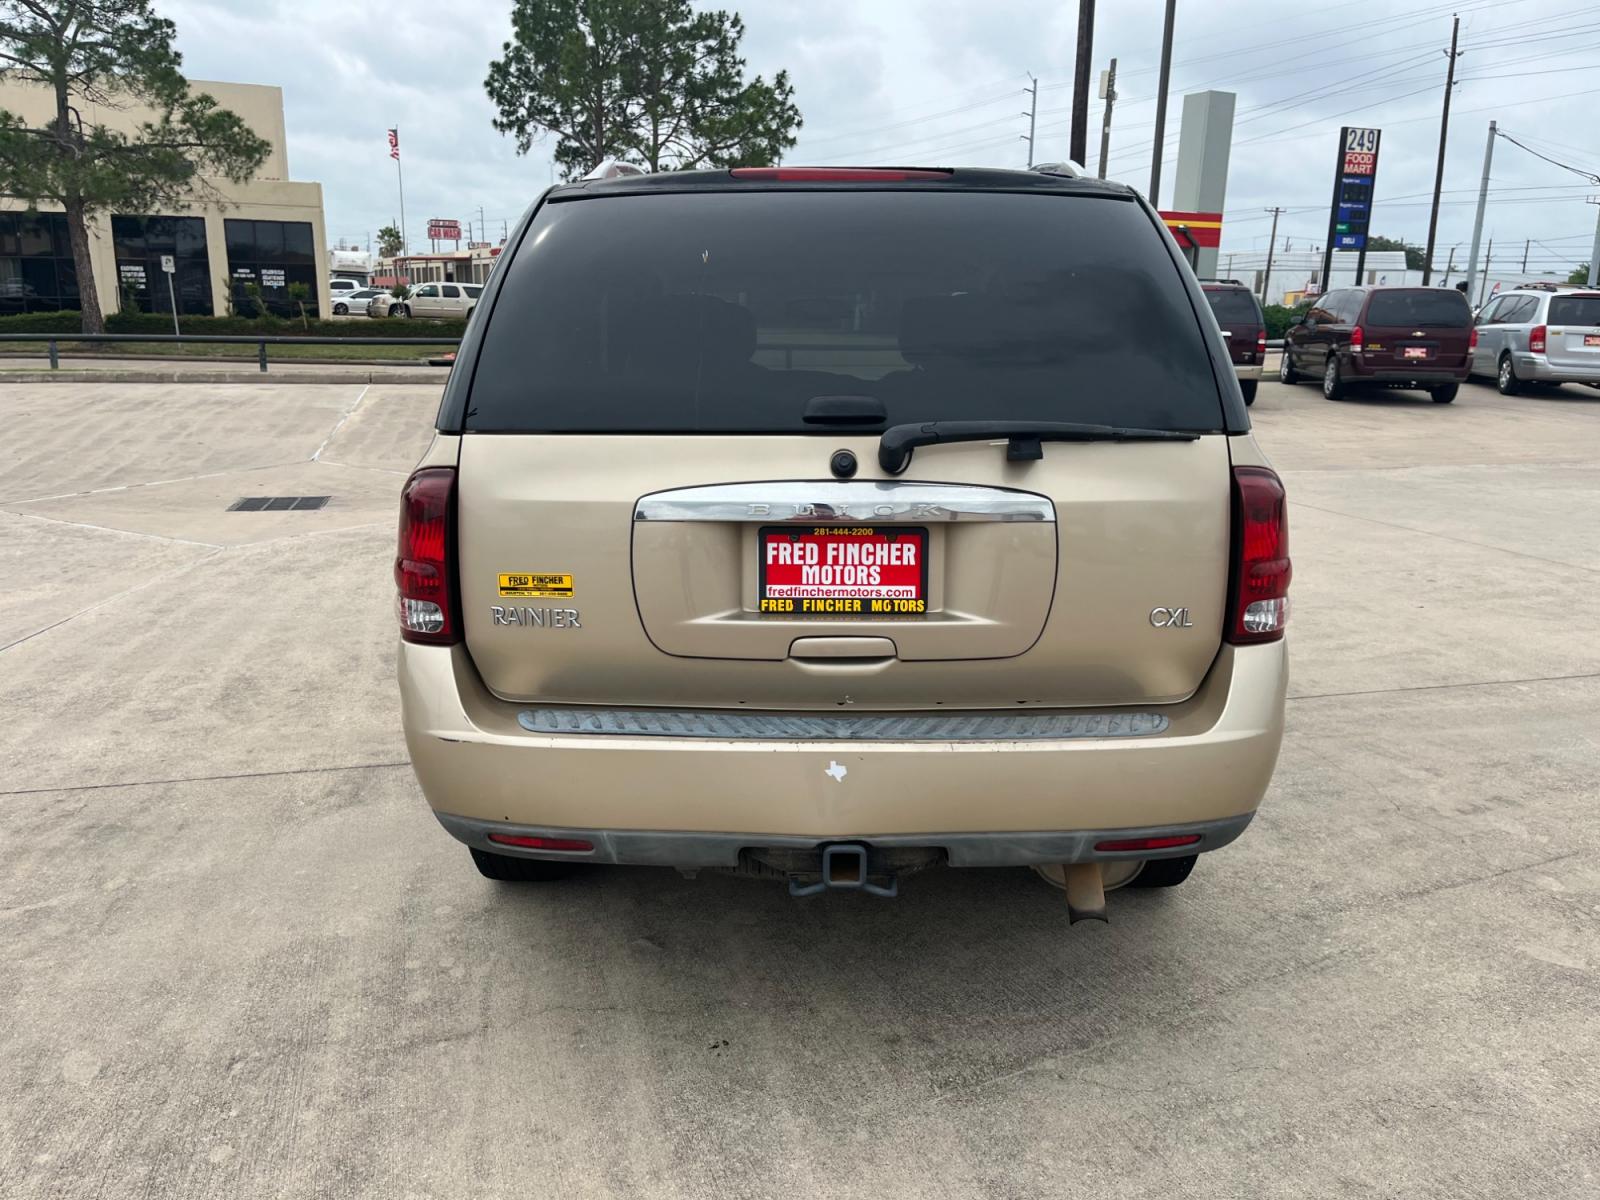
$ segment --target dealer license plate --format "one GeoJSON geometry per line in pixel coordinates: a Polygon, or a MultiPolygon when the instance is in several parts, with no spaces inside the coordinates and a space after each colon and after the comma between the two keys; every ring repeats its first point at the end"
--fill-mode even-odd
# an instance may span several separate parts
{"type": "Polygon", "coordinates": [[[928,530],[922,527],[881,526],[827,527],[762,527],[759,532],[758,612],[767,615],[866,618],[923,614],[927,610],[928,530]]]}
{"type": "Polygon", "coordinates": [[[1403,347],[1403,357],[1407,360],[1421,360],[1428,358],[1429,350],[1425,347],[1403,347]]]}

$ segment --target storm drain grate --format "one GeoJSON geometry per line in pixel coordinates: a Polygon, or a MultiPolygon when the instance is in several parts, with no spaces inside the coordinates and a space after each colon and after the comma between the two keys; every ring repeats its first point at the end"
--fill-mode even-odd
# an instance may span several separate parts
{"type": "Polygon", "coordinates": [[[228,512],[250,512],[322,509],[332,497],[324,496],[287,496],[241,497],[228,507],[228,512]]]}

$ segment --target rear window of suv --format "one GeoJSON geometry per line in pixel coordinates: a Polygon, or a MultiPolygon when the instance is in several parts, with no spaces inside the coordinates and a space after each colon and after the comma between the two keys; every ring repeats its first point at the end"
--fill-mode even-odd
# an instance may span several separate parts
{"type": "Polygon", "coordinates": [[[1455,289],[1442,289],[1377,290],[1371,294],[1364,320],[1368,324],[1378,326],[1421,326],[1465,327],[1471,324],[1471,311],[1464,296],[1455,289]]]}
{"type": "Polygon", "coordinates": [[[1255,297],[1247,291],[1236,288],[1206,288],[1206,296],[1219,323],[1225,326],[1230,323],[1262,326],[1264,322],[1255,297]]]}
{"type": "Polygon", "coordinates": [[[1558,296],[1550,299],[1548,313],[1548,323],[1556,325],[1579,325],[1600,326],[1600,295],[1584,295],[1580,296],[1558,296]]]}
{"type": "Polygon", "coordinates": [[[959,419],[1083,421],[1206,432],[1226,424],[1202,331],[1176,264],[1149,216],[1130,199],[995,192],[836,190],[825,192],[690,192],[588,198],[545,204],[508,264],[474,372],[464,425],[467,430],[518,432],[819,432],[802,421],[806,402],[814,396],[867,395],[882,399],[889,423],[959,419]]]}

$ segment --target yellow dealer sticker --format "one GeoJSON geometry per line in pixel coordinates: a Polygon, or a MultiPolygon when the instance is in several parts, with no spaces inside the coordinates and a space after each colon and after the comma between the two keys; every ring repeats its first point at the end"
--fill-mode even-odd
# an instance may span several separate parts
{"type": "Polygon", "coordinates": [[[532,573],[503,573],[498,575],[499,596],[509,598],[571,598],[574,593],[573,575],[567,574],[532,573]]]}

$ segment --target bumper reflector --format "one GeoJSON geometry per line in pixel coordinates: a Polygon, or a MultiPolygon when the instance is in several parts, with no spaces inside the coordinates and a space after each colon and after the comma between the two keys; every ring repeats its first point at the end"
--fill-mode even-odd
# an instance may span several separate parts
{"type": "Polygon", "coordinates": [[[1095,850],[1105,852],[1130,852],[1158,850],[1197,844],[1201,839],[1201,835],[1193,834],[1099,841],[1095,845],[1095,850]]]}
{"type": "Polygon", "coordinates": [[[594,848],[590,841],[575,839],[565,839],[497,833],[490,833],[487,840],[498,844],[522,848],[549,851],[576,852],[592,852],[594,848]]]}

